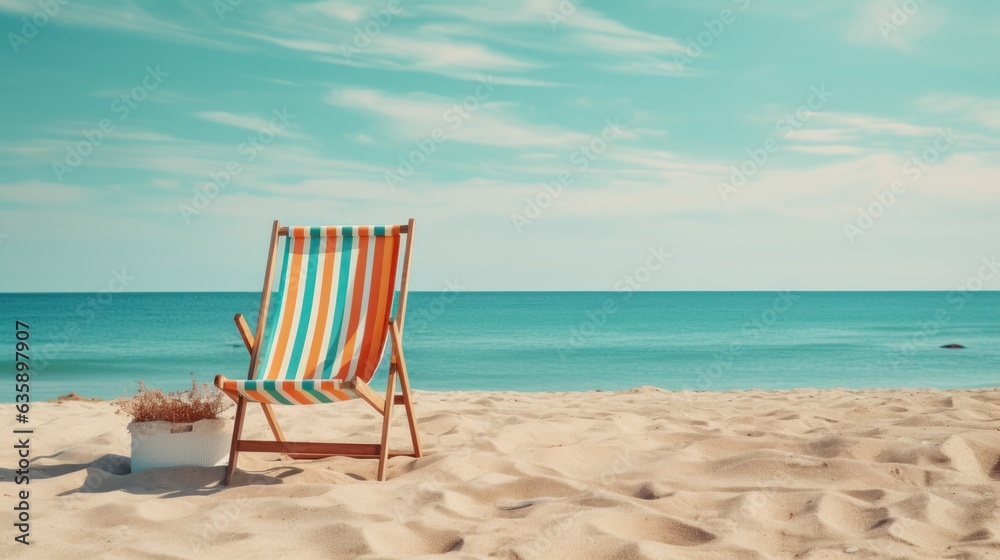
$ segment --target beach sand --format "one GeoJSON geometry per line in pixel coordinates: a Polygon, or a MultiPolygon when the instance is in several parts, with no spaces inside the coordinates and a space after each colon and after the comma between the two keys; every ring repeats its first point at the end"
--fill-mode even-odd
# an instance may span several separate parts
{"type": "MultiPolygon", "coordinates": [[[[242,454],[233,487],[220,486],[224,468],[167,468],[129,474],[127,421],[106,402],[38,402],[31,408],[31,481],[28,487],[13,484],[14,441],[0,445],[0,489],[4,513],[0,558],[215,558],[346,557],[403,558],[444,553],[455,558],[960,558],[1000,558],[1000,390],[817,390],[679,393],[641,387],[630,391],[573,393],[417,392],[416,403],[426,456],[391,458],[388,482],[374,482],[377,461],[340,458],[298,462],[266,454],[242,454]],[[30,546],[15,544],[11,510],[17,490],[30,488],[30,546]]],[[[380,420],[361,402],[277,409],[289,439],[377,442],[380,420]]],[[[257,407],[249,409],[246,436],[265,438],[270,434],[257,407]]],[[[392,430],[394,447],[407,447],[408,435],[400,406],[392,430]]]]}

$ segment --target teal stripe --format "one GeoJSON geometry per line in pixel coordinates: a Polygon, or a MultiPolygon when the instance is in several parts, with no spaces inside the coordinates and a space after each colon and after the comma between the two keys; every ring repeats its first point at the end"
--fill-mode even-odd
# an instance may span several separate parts
{"type": "Polygon", "coordinates": [[[278,391],[277,386],[280,381],[278,380],[259,380],[252,382],[258,384],[256,389],[266,393],[272,397],[274,401],[283,404],[289,405],[294,404],[278,391]]]}
{"type": "Polygon", "coordinates": [[[275,299],[272,299],[265,328],[264,339],[266,343],[264,356],[260,358],[262,367],[266,369],[270,362],[273,353],[275,336],[278,324],[278,315],[284,303],[286,279],[293,244],[291,237],[285,237],[285,246],[284,257],[279,278],[279,284],[275,299]]]}
{"type": "Polygon", "coordinates": [[[321,239],[317,236],[309,239],[307,252],[304,256],[306,263],[306,283],[300,296],[301,306],[301,311],[298,321],[287,369],[283,373],[282,377],[289,379],[294,379],[294,374],[299,368],[304,348],[306,346],[308,330],[313,318],[312,312],[315,288],[317,281],[318,256],[321,239]]]}
{"type": "Polygon", "coordinates": [[[320,402],[323,403],[327,403],[334,402],[334,400],[326,394],[320,391],[315,389],[315,384],[309,384],[308,390],[304,385],[303,389],[309,394],[320,402]]]}
{"type": "Polygon", "coordinates": [[[335,305],[331,312],[333,316],[329,344],[322,367],[322,378],[328,379],[332,377],[332,372],[343,327],[348,288],[351,277],[351,259],[354,243],[352,237],[342,237],[342,247],[340,253],[341,262],[338,273],[335,305]]]}
{"type": "MultiPolygon", "coordinates": [[[[321,237],[325,237],[324,229],[328,227],[336,231],[335,236],[344,237],[353,237],[358,235],[362,226],[298,226],[294,233],[290,232],[288,237],[312,238],[321,237]]],[[[375,226],[363,226],[372,228],[371,236],[393,236],[391,228],[395,226],[383,225],[375,226]]]]}

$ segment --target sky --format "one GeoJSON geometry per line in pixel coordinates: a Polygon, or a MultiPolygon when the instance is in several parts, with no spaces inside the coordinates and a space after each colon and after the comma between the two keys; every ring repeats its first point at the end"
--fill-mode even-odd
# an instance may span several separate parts
{"type": "Polygon", "coordinates": [[[661,1],[535,0],[452,2],[394,0],[309,2],[0,0],[0,99],[0,292],[93,291],[122,287],[130,291],[259,291],[272,220],[289,225],[389,224],[416,218],[411,290],[428,290],[684,290],[952,290],[978,275],[989,290],[1000,245],[1000,15],[991,1],[854,0],[830,3],[752,0],[661,1]]]}

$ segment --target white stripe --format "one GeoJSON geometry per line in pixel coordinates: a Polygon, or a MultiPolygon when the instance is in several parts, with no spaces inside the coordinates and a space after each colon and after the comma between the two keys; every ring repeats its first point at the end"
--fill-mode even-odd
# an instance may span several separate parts
{"type": "MultiPolygon", "coordinates": [[[[295,381],[294,387],[302,394],[314,404],[320,404],[322,401],[319,400],[309,392],[304,390],[304,380],[299,379],[295,381]]],[[[296,400],[292,402],[297,402],[296,400]]]]}
{"type": "MultiPolygon", "coordinates": [[[[265,378],[271,369],[271,365],[274,359],[274,347],[277,337],[273,335],[271,339],[265,342],[268,344],[267,351],[266,360],[258,371],[257,378],[265,378]],[[262,373],[264,377],[260,377],[262,373]]],[[[274,334],[277,335],[285,314],[283,305],[276,309],[276,316],[273,318],[275,327],[274,334]]],[[[286,288],[286,292],[293,272],[291,266],[288,266],[282,283],[279,279],[279,285],[284,285],[286,288]]],[[[286,243],[292,243],[292,238],[286,238],[286,243]]],[[[286,259],[292,256],[286,252],[284,256],[286,259]]],[[[281,298],[285,294],[280,294],[281,298]]]]}
{"type": "MultiPolygon", "coordinates": [[[[329,288],[331,297],[328,303],[328,310],[326,322],[323,326],[323,336],[321,342],[322,345],[319,360],[320,365],[329,357],[330,351],[330,340],[332,328],[335,317],[336,304],[339,285],[339,269],[342,258],[342,239],[338,237],[332,237],[333,245],[332,251],[327,257],[333,260],[331,284],[329,288]]],[[[324,378],[321,370],[319,378],[324,378]]]]}
{"type": "MultiPolygon", "coordinates": [[[[315,320],[319,305],[320,293],[322,289],[321,280],[321,273],[325,258],[324,251],[326,243],[326,238],[319,238],[319,252],[315,255],[317,263],[317,273],[314,284],[312,296],[312,306],[308,311],[312,319],[307,325],[305,335],[305,341],[297,370],[289,377],[299,380],[304,379],[305,372],[309,367],[308,358],[312,345],[312,337],[317,327],[315,320]]],[[[303,294],[303,302],[305,294],[303,294]]]]}
{"type": "Polygon", "coordinates": [[[341,335],[336,350],[336,358],[334,363],[333,374],[335,377],[339,372],[339,367],[342,362],[345,347],[349,332],[350,312],[354,298],[354,286],[355,270],[357,266],[357,259],[359,252],[356,248],[351,252],[348,280],[348,284],[346,288],[346,298],[341,320],[342,322],[342,328],[341,335]]]}
{"type": "MultiPolygon", "coordinates": [[[[372,237],[376,236],[375,231],[376,226],[384,228],[385,236],[393,236],[398,235],[398,228],[402,226],[398,224],[391,225],[375,225],[353,226],[319,226],[319,236],[324,237],[328,236],[343,237],[346,229],[350,227],[353,231],[352,236],[358,237],[362,236],[357,232],[363,227],[368,228],[368,232],[363,236],[372,237]]],[[[307,238],[312,237],[310,232],[311,226],[289,226],[288,238],[307,238]]]]}
{"type": "MultiPolygon", "coordinates": [[[[294,303],[294,311],[292,316],[293,334],[294,332],[302,313],[302,308],[303,300],[302,295],[304,292],[306,277],[306,273],[308,262],[308,251],[305,251],[300,259],[300,263],[297,270],[298,276],[298,286],[297,293],[299,295],[294,303]]],[[[280,370],[279,379],[289,379],[289,373],[288,369],[292,352],[287,350],[284,356],[280,365],[280,370]]],[[[277,391],[294,403],[294,401],[279,385],[277,391]]],[[[285,348],[292,351],[293,341],[293,337],[289,336],[289,345],[285,348]]],[[[308,247],[308,243],[306,239],[303,246],[308,247]]],[[[292,271],[290,266],[289,275],[292,276],[292,271]]],[[[290,286],[286,282],[286,290],[290,286]]]]}

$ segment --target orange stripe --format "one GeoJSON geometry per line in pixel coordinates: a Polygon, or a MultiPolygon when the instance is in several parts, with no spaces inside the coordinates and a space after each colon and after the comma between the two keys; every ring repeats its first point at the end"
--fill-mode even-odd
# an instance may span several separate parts
{"type": "Polygon", "coordinates": [[[320,364],[320,357],[321,353],[325,354],[328,349],[323,347],[323,339],[327,330],[327,323],[330,313],[330,302],[332,291],[332,282],[334,271],[334,264],[338,239],[334,237],[327,237],[326,242],[324,266],[321,274],[320,285],[321,289],[318,313],[315,319],[315,328],[306,364],[304,379],[313,379],[320,364]]]}
{"type": "Polygon", "coordinates": [[[255,391],[257,390],[244,389],[244,395],[250,400],[256,402],[271,402],[272,400],[270,396],[265,392],[255,391]]]}
{"type": "Polygon", "coordinates": [[[285,382],[278,383],[278,388],[281,392],[285,393],[293,400],[301,404],[313,404],[314,401],[309,398],[306,394],[300,391],[294,386],[294,382],[290,381],[285,382]]]}
{"type": "Polygon", "coordinates": [[[342,401],[351,400],[353,397],[341,390],[331,389],[325,389],[325,391],[330,393],[338,399],[342,401]]]}
{"type": "Polygon", "coordinates": [[[284,314],[281,325],[276,330],[270,370],[266,374],[265,379],[277,379],[281,377],[282,369],[282,364],[288,348],[290,336],[294,331],[295,319],[295,308],[297,303],[300,279],[302,273],[301,268],[302,256],[305,238],[298,237],[290,240],[294,244],[291,256],[292,261],[289,265],[290,269],[290,281],[286,283],[286,291],[284,305],[284,314]]]}
{"type": "Polygon", "coordinates": [[[368,227],[359,227],[358,248],[358,257],[357,264],[354,268],[354,281],[352,301],[348,302],[349,315],[346,327],[348,328],[342,355],[342,362],[335,378],[345,380],[350,370],[350,365],[358,335],[358,325],[361,313],[361,306],[366,280],[365,273],[367,266],[367,255],[370,237],[363,236],[368,227]]]}
{"type": "MultiPolygon", "coordinates": [[[[386,251],[387,254],[385,258],[389,268],[388,276],[381,287],[380,294],[380,322],[377,338],[373,338],[373,344],[377,353],[384,348],[388,334],[388,320],[393,311],[391,305],[395,289],[395,280],[398,266],[401,237],[390,238],[392,243],[391,250],[386,251]]],[[[374,369],[363,376],[361,381],[369,382],[374,374],[374,369]]]]}
{"type": "Polygon", "coordinates": [[[392,238],[383,238],[376,239],[376,255],[382,257],[373,264],[372,293],[369,297],[368,321],[365,338],[368,347],[363,349],[359,359],[359,367],[357,373],[366,383],[370,377],[370,370],[373,370],[379,359],[382,347],[376,340],[386,328],[385,309],[388,304],[385,286],[387,279],[386,274],[389,267],[390,251],[386,251],[386,243],[392,243],[392,238]]]}

